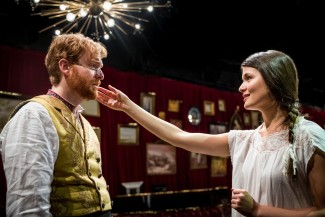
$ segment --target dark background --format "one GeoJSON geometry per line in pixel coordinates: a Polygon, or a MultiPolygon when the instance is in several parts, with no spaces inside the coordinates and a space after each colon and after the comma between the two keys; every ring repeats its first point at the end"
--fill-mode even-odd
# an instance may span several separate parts
{"type": "MultiPolygon", "coordinates": [[[[231,91],[237,91],[241,81],[240,63],[249,55],[255,52],[271,49],[280,50],[290,55],[296,63],[298,69],[300,81],[300,101],[304,104],[325,108],[325,87],[323,83],[324,44],[325,13],[320,1],[306,0],[285,0],[261,1],[239,0],[210,1],[202,0],[197,1],[189,0],[171,0],[173,7],[169,9],[156,10],[154,14],[149,17],[150,22],[145,24],[143,34],[131,34],[107,41],[103,41],[108,48],[109,56],[104,63],[122,70],[167,77],[231,91]]],[[[32,10],[27,0],[21,0],[18,5],[14,0],[5,0],[1,2],[0,15],[0,44],[26,49],[32,49],[46,51],[52,36],[52,30],[39,34],[37,31],[55,22],[46,17],[30,16],[32,10]]],[[[109,80],[109,74],[104,78],[109,80]]]]}

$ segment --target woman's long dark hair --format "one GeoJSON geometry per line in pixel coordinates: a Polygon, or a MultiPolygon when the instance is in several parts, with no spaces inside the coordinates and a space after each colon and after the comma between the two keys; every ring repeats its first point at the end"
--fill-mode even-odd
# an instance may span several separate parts
{"type": "Polygon", "coordinates": [[[258,70],[261,74],[272,95],[280,107],[288,112],[288,115],[285,120],[283,124],[287,125],[289,130],[289,136],[288,138],[291,145],[289,152],[288,164],[286,170],[287,175],[294,179],[296,178],[296,166],[294,152],[294,133],[293,129],[298,117],[301,115],[299,111],[300,107],[298,95],[298,84],[299,82],[297,70],[294,61],[286,54],[282,52],[274,50],[267,50],[269,51],[255,53],[248,57],[241,65],[241,67],[252,67],[258,70]]]}

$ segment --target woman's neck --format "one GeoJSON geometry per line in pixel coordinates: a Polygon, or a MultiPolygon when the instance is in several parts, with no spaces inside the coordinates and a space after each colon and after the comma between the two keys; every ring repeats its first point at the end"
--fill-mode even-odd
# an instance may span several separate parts
{"type": "Polygon", "coordinates": [[[275,111],[267,113],[263,113],[263,119],[264,121],[261,130],[260,128],[260,133],[262,136],[266,136],[270,134],[284,130],[288,128],[288,127],[285,123],[285,119],[287,118],[288,114],[286,111],[278,109],[275,110],[275,111]]]}

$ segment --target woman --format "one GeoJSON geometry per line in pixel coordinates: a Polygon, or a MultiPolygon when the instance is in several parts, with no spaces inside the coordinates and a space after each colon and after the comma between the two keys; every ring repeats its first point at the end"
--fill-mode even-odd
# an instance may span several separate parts
{"type": "Polygon", "coordinates": [[[110,85],[108,90],[99,87],[98,101],[107,107],[117,110],[123,111],[148,130],[165,141],[173,145],[193,152],[216,156],[231,156],[233,171],[231,207],[237,210],[232,212],[232,216],[295,216],[305,216],[311,212],[325,207],[325,190],[324,186],[325,180],[325,132],[320,126],[313,122],[307,120],[299,113],[298,94],[298,76],[294,62],[289,56],[280,51],[270,50],[269,51],[256,53],[250,56],[241,64],[242,76],[243,81],[238,90],[242,93],[245,109],[260,111],[264,121],[256,130],[232,130],[227,133],[215,135],[199,133],[191,133],[183,131],[175,126],[150,114],[134,103],[123,93],[110,85]]]}

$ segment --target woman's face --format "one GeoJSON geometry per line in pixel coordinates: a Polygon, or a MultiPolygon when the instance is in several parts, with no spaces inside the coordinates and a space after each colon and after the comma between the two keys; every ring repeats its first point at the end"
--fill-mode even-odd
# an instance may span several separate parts
{"type": "Polygon", "coordinates": [[[270,92],[261,74],[257,69],[250,67],[243,67],[242,70],[242,79],[243,81],[239,89],[243,96],[244,106],[245,109],[250,110],[255,110],[262,111],[274,105],[275,101],[270,92]]]}

